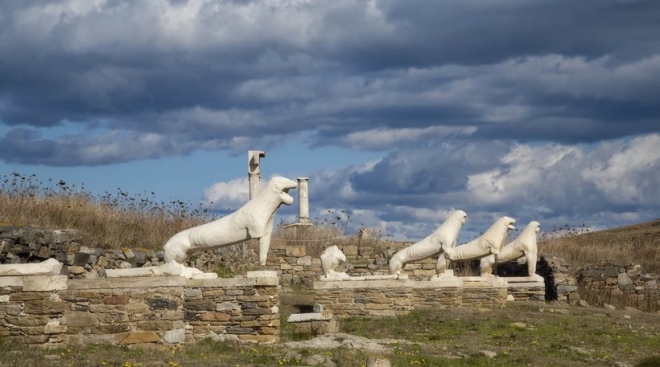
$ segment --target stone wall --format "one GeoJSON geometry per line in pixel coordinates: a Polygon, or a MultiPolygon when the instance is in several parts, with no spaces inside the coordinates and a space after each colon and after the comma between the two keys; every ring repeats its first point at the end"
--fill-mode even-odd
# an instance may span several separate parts
{"type": "MultiPolygon", "coordinates": [[[[268,269],[278,271],[282,279],[282,284],[305,285],[310,287],[322,273],[321,265],[319,256],[313,256],[305,245],[297,245],[287,244],[282,241],[273,241],[266,264],[268,269]]],[[[388,263],[391,256],[399,250],[410,245],[410,243],[387,241],[370,241],[369,244],[363,245],[337,243],[338,248],[347,256],[346,264],[337,271],[344,271],[353,276],[376,276],[389,274],[389,268],[388,263]]],[[[427,280],[435,274],[436,259],[427,259],[407,264],[403,269],[410,278],[418,280],[427,280]]],[[[335,244],[331,242],[328,246],[335,244]]]]}
{"type": "Polygon", "coordinates": [[[69,279],[66,275],[0,276],[0,336],[20,343],[53,345],[64,344],[86,344],[100,342],[122,345],[137,344],[162,344],[193,343],[205,338],[230,339],[271,343],[278,341],[280,328],[279,311],[279,279],[270,272],[254,272],[243,278],[191,280],[174,277],[112,278],[91,280],[69,279]]]}
{"type": "Polygon", "coordinates": [[[612,306],[621,307],[629,306],[648,311],[660,311],[660,290],[658,286],[660,278],[660,274],[643,274],[640,266],[631,264],[628,260],[622,260],[615,263],[609,263],[598,265],[591,265],[581,268],[577,276],[577,286],[583,299],[592,305],[600,305],[607,304],[612,306]]]}
{"type": "Polygon", "coordinates": [[[455,307],[465,306],[472,307],[503,307],[507,301],[507,283],[499,279],[485,279],[478,277],[461,278],[457,277],[447,277],[443,279],[424,281],[417,281],[409,279],[403,279],[318,281],[314,283],[315,297],[315,302],[339,318],[354,316],[369,316],[376,317],[404,315],[415,309],[455,307]]]}

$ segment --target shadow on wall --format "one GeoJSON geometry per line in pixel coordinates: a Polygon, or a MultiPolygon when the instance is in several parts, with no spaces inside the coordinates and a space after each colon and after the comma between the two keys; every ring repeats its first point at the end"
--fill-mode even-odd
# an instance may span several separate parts
{"type": "MultiPolygon", "coordinates": [[[[537,260],[536,273],[544,278],[545,290],[545,300],[549,301],[558,300],[558,295],[555,285],[555,281],[552,268],[544,257],[542,256],[537,260]]],[[[498,265],[495,271],[495,275],[502,277],[522,277],[529,276],[527,264],[520,264],[516,261],[512,261],[504,264],[498,265]]]]}

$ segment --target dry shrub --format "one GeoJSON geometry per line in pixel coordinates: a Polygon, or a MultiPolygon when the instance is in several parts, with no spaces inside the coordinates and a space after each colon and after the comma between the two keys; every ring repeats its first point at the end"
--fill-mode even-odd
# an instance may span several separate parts
{"type": "Polygon", "coordinates": [[[652,221],[608,230],[593,232],[585,230],[569,230],[561,229],[541,234],[539,241],[539,253],[548,256],[555,256],[565,259],[575,269],[588,264],[599,264],[620,259],[626,259],[642,266],[643,271],[654,273],[660,273],[660,264],[657,260],[660,256],[660,220],[652,221]]]}
{"type": "Polygon", "coordinates": [[[84,187],[71,186],[62,180],[57,182],[50,180],[46,183],[38,180],[35,175],[25,176],[18,173],[13,173],[1,178],[0,195],[0,222],[6,225],[35,225],[47,229],[60,229],[71,228],[79,230],[83,234],[85,243],[91,246],[118,249],[122,247],[139,247],[159,249],[169,237],[181,230],[212,220],[204,209],[189,210],[189,204],[181,201],[156,202],[154,192],[131,196],[120,189],[114,194],[106,193],[101,196],[95,196],[86,191],[84,187]]]}
{"type": "Polygon", "coordinates": [[[281,224],[277,226],[274,237],[276,241],[282,241],[287,245],[304,245],[306,248],[306,254],[313,257],[319,257],[327,247],[336,245],[340,248],[353,245],[358,247],[358,256],[360,253],[360,249],[366,247],[377,247],[381,239],[381,230],[362,228],[358,234],[350,235],[345,235],[345,223],[339,224],[321,220],[315,222],[303,225],[298,224],[290,225],[281,224]]]}
{"type": "Polygon", "coordinates": [[[304,245],[306,248],[306,254],[313,257],[319,257],[327,247],[334,245],[341,246],[351,239],[350,237],[344,236],[340,228],[322,223],[311,223],[308,225],[279,225],[276,230],[274,236],[278,240],[283,241],[288,245],[304,245]]]}

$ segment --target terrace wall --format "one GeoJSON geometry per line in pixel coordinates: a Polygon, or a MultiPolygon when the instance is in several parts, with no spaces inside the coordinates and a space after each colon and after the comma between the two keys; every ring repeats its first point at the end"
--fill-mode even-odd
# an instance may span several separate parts
{"type": "Polygon", "coordinates": [[[660,281],[660,274],[642,273],[640,265],[634,265],[625,259],[618,262],[585,266],[579,270],[577,277],[577,287],[584,300],[593,305],[600,305],[607,304],[619,307],[625,307],[629,306],[648,311],[660,311],[660,290],[658,286],[660,281]]]}
{"type": "Polygon", "coordinates": [[[230,339],[271,343],[278,341],[280,328],[279,311],[279,279],[264,272],[254,272],[243,278],[190,280],[179,277],[110,278],[90,280],[70,279],[64,275],[0,276],[0,336],[26,344],[84,344],[100,342],[120,345],[193,343],[205,338],[230,339]]]}
{"type": "Polygon", "coordinates": [[[371,316],[375,317],[404,315],[415,309],[455,307],[465,306],[470,307],[503,307],[507,301],[507,282],[500,279],[494,279],[486,280],[479,277],[448,277],[442,280],[418,281],[409,279],[357,280],[318,281],[314,283],[315,301],[338,318],[343,318],[353,316],[371,316]]]}

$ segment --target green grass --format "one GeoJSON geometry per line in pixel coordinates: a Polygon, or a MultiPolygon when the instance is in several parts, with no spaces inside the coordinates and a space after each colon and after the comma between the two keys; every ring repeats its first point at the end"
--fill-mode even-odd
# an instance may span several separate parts
{"type": "MultiPolygon", "coordinates": [[[[657,366],[660,359],[660,314],[635,311],[584,308],[556,303],[537,303],[533,304],[510,304],[501,309],[438,309],[415,311],[406,316],[394,318],[349,318],[340,321],[340,331],[373,339],[392,339],[387,345],[392,366],[615,366],[657,366]],[[496,352],[495,358],[488,358],[482,351],[496,352]]],[[[307,358],[313,355],[329,358],[337,367],[363,367],[372,352],[341,347],[328,350],[308,348],[293,350],[282,344],[268,345],[245,344],[205,340],[193,345],[150,347],[123,347],[104,345],[77,346],[49,349],[12,344],[0,341],[0,366],[30,367],[42,364],[45,358],[50,366],[291,366],[310,365],[307,358]]],[[[309,294],[282,293],[283,311],[282,342],[305,340],[312,336],[291,332],[285,321],[288,313],[295,312],[295,307],[286,303],[309,304],[309,294]]]]}

